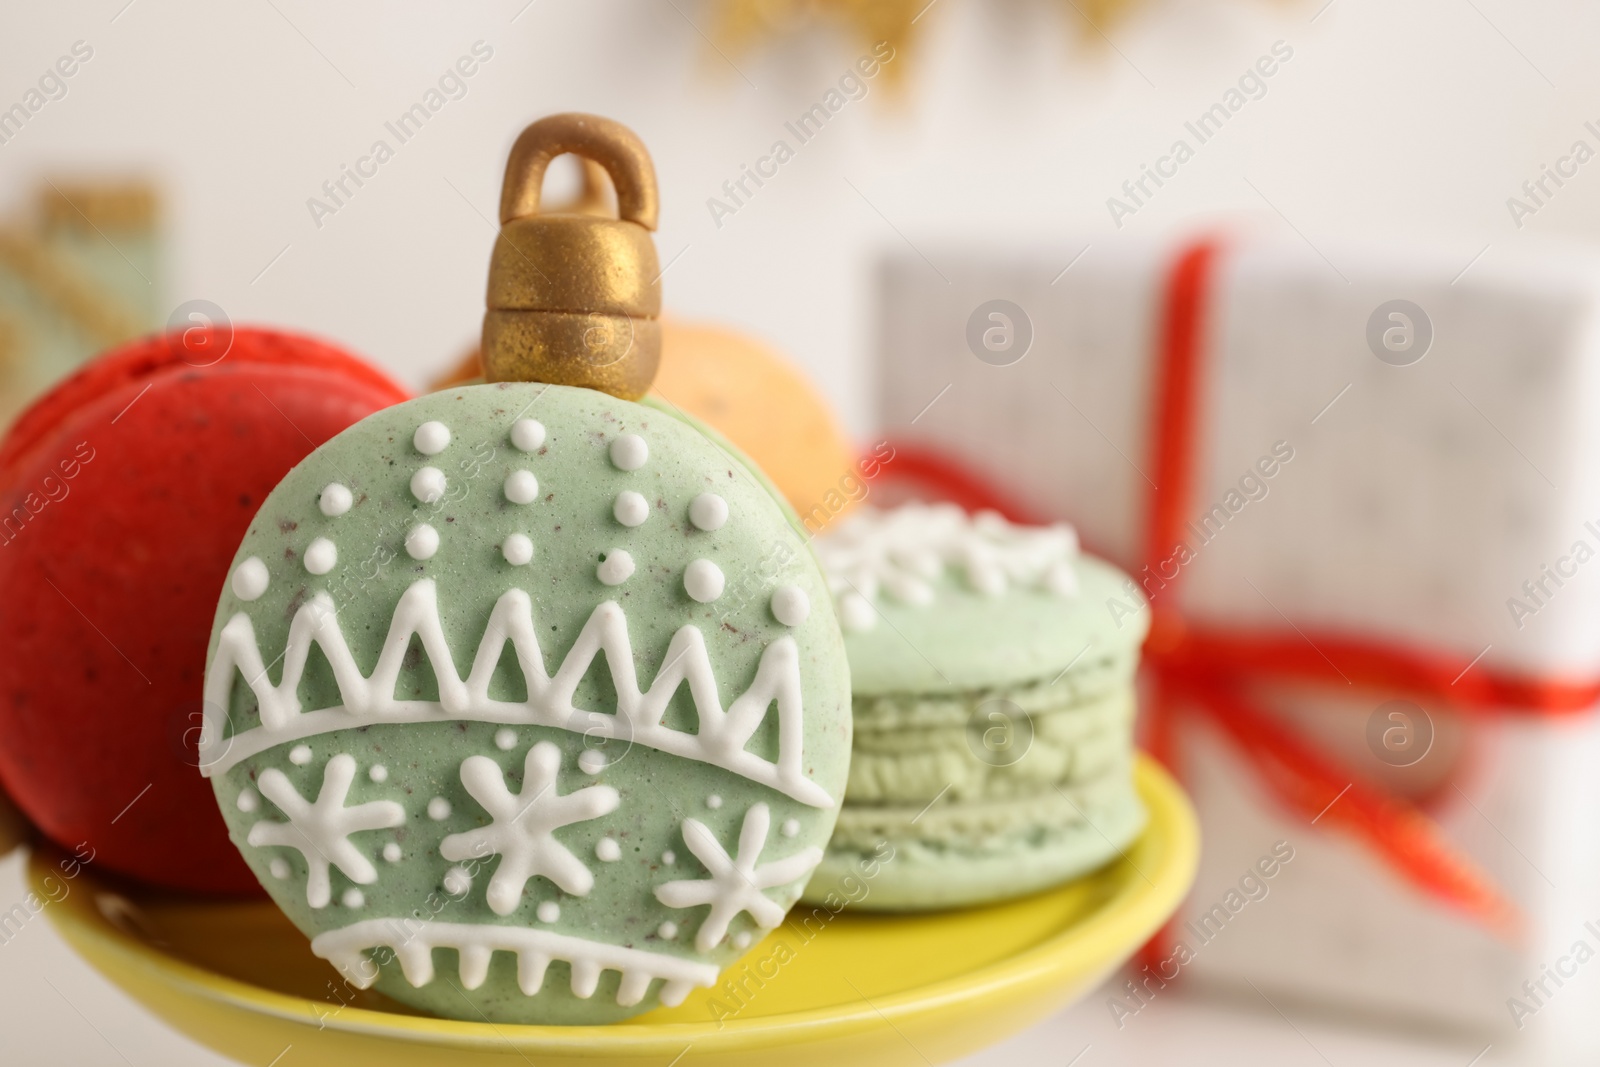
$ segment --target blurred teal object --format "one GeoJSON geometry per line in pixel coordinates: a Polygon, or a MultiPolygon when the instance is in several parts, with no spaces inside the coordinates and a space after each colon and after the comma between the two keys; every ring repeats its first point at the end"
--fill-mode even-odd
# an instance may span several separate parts
{"type": "Polygon", "coordinates": [[[0,222],[0,426],[6,425],[28,401],[101,350],[160,328],[163,314],[162,257],[158,196],[152,184],[137,180],[102,180],[60,177],[42,181],[31,216],[0,222]]]}

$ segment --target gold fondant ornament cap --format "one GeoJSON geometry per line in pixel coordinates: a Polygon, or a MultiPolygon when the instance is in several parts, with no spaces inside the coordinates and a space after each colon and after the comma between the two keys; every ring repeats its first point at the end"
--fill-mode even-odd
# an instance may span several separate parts
{"type": "Polygon", "coordinates": [[[483,368],[487,381],[535,381],[592,388],[630,401],[643,397],[653,382],[660,359],[660,272],[652,234],[658,223],[658,196],[655,172],[647,150],[632,130],[612,120],[578,112],[546,116],[526,128],[515,142],[508,160],[500,206],[501,229],[491,258],[482,342],[483,368]],[[541,186],[549,161],[568,152],[605,169],[615,189],[619,217],[613,218],[577,211],[540,213],[541,186]]]}

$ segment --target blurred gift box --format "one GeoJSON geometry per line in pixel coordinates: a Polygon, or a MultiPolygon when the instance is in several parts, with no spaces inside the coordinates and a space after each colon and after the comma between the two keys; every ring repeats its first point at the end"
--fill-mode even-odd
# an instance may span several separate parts
{"type": "Polygon", "coordinates": [[[1087,546],[1121,563],[1136,579],[1105,607],[1114,620],[1153,612],[1143,703],[1145,742],[1178,771],[1198,802],[1205,845],[1200,878],[1185,910],[1106,1009],[1125,1026],[1177,981],[1227,985],[1247,995],[1458,1028],[1494,1041],[1592,1056],[1600,985],[1580,973],[1600,944],[1600,588],[1600,514],[1600,256],[1533,245],[1476,260],[1409,249],[1317,245],[1298,238],[1215,234],[1171,242],[1093,246],[1063,272],[1068,255],[994,252],[939,256],[943,278],[916,254],[888,260],[882,274],[880,415],[886,436],[918,464],[956,486],[983,486],[1024,517],[1073,521],[1087,546]]]}

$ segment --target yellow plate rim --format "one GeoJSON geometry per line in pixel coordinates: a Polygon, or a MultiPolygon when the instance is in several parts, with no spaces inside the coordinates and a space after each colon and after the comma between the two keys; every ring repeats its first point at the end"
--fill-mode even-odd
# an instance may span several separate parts
{"type": "MultiPolygon", "coordinates": [[[[1109,972],[1171,916],[1193,880],[1200,842],[1194,812],[1178,784],[1148,756],[1139,754],[1135,768],[1136,785],[1165,848],[1151,849],[1143,837],[1124,853],[1123,862],[1134,864],[1133,856],[1153,861],[1086,922],[1066,929],[1030,949],[959,976],[874,999],[857,1007],[827,1006],[806,1011],[723,1022],[640,1024],[617,1026],[541,1026],[468,1022],[350,1007],[319,1015],[312,1000],[270,990],[219,974],[166,953],[109,922],[89,900],[92,894],[76,892],[46,910],[55,925],[133,963],[167,986],[253,1014],[273,1016],[297,1024],[463,1049],[507,1049],[548,1054],[595,1053],[600,1043],[611,1053],[675,1055],[688,1044],[733,1053],[793,1040],[810,1041],[840,1037],[936,1012],[957,1001],[970,1013],[979,1001],[994,1002],[1015,988],[1084,970],[1083,960],[1103,960],[1109,972]]],[[[42,878],[53,870],[37,851],[30,861],[30,882],[42,893],[42,878]]]]}

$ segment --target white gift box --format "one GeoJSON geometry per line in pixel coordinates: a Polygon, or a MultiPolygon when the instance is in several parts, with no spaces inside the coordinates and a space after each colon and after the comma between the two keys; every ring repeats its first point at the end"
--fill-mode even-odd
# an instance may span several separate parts
{"type": "MultiPolygon", "coordinates": [[[[1471,256],[1307,242],[1294,236],[1224,239],[1202,296],[1191,502],[1177,584],[1139,575],[1195,625],[1303,636],[1333,634],[1425,653],[1470,672],[1587,686],[1600,676],[1600,255],[1549,246],[1471,256]]],[[[1600,959],[1590,965],[1579,941],[1600,952],[1600,721],[1593,709],[1556,716],[1517,706],[1461,715],[1448,698],[1424,701],[1435,745],[1415,767],[1394,767],[1376,748],[1392,694],[1345,682],[1335,656],[1330,684],[1275,691],[1268,702],[1301,737],[1362,779],[1416,804],[1522,913],[1522,935],[1511,940],[1420,891],[1365,842],[1279,803],[1232,742],[1202,724],[1184,726],[1181,771],[1201,813],[1205,857],[1183,923],[1209,912],[1275,842],[1289,841],[1296,856],[1181,969],[1185,976],[1271,997],[1467,1029],[1537,1060],[1600,1053],[1600,959]]],[[[1073,521],[1086,546],[1135,571],[1142,562],[1155,467],[1151,437],[1173,266],[1184,244],[1100,243],[1062,272],[1072,253],[937,253],[938,274],[916,254],[887,260],[882,275],[880,416],[889,440],[951,457],[1041,518],[1073,521]]]]}

